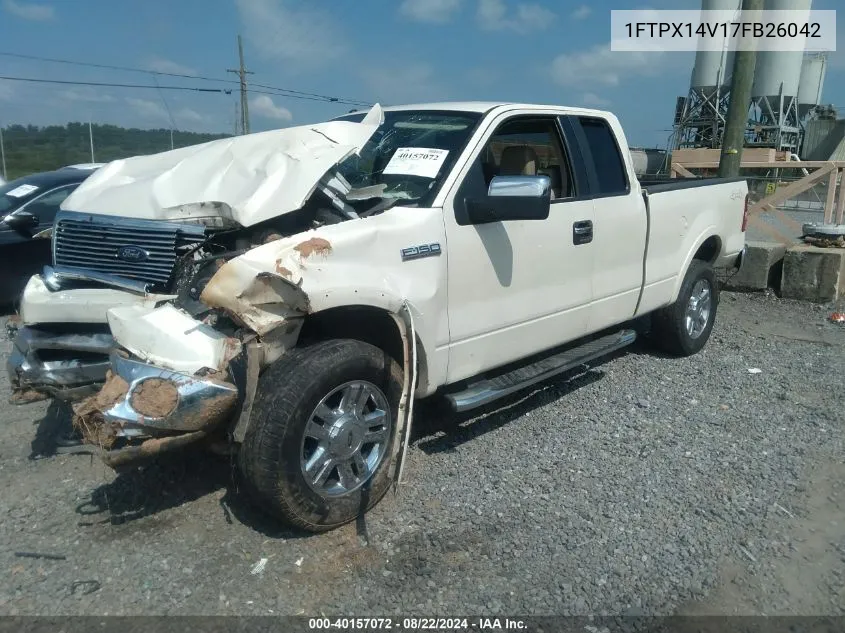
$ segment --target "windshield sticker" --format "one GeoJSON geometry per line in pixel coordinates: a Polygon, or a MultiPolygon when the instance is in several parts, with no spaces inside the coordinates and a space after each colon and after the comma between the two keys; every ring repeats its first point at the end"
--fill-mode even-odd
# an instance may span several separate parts
{"type": "Polygon", "coordinates": [[[448,150],[424,148],[397,148],[390,161],[383,171],[384,174],[418,176],[432,179],[436,177],[449,152],[448,150]]]}
{"type": "Polygon", "coordinates": [[[17,198],[21,198],[26,196],[33,192],[38,190],[37,186],[26,184],[19,186],[12,190],[5,193],[5,195],[17,198]]]}

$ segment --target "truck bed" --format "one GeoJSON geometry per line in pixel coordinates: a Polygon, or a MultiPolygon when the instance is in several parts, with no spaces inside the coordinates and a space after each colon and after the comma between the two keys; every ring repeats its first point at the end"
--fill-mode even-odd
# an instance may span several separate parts
{"type": "Polygon", "coordinates": [[[651,180],[652,179],[638,179],[644,190],[650,194],[664,193],[670,191],[675,191],[719,184],[725,184],[747,180],[742,177],[729,178],[711,177],[706,178],[676,178],[672,179],[668,178],[651,180]]]}

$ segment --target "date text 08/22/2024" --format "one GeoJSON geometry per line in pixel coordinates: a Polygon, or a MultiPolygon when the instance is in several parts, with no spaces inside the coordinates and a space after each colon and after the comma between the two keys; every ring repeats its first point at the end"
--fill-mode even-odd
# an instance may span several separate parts
{"type": "Polygon", "coordinates": [[[482,617],[472,618],[445,618],[405,617],[401,618],[391,617],[375,618],[308,618],[308,630],[342,630],[346,631],[357,630],[365,631],[382,630],[402,630],[406,631],[429,630],[441,631],[460,630],[526,630],[527,626],[523,620],[516,618],[482,617]]]}

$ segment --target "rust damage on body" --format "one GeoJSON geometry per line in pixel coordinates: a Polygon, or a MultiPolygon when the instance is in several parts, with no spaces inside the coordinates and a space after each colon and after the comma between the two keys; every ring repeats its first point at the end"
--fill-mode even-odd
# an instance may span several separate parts
{"type": "Polygon", "coordinates": [[[276,265],[276,272],[283,277],[287,279],[292,280],[294,274],[289,269],[285,267],[281,264],[281,260],[277,260],[276,265]]]}
{"type": "Polygon", "coordinates": [[[316,254],[323,257],[327,257],[332,251],[332,245],[328,240],[318,237],[313,237],[301,243],[294,247],[295,251],[299,252],[302,258],[306,259],[313,254],[316,254]]]}

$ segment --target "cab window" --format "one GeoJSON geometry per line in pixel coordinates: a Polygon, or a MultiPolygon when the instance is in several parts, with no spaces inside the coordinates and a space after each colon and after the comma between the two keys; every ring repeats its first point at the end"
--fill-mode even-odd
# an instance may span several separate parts
{"type": "Polygon", "coordinates": [[[548,175],[552,183],[552,200],[572,197],[575,193],[569,160],[564,149],[555,119],[551,117],[516,117],[505,122],[497,129],[482,152],[481,159],[485,180],[488,186],[494,176],[523,175],[548,175]]]}

